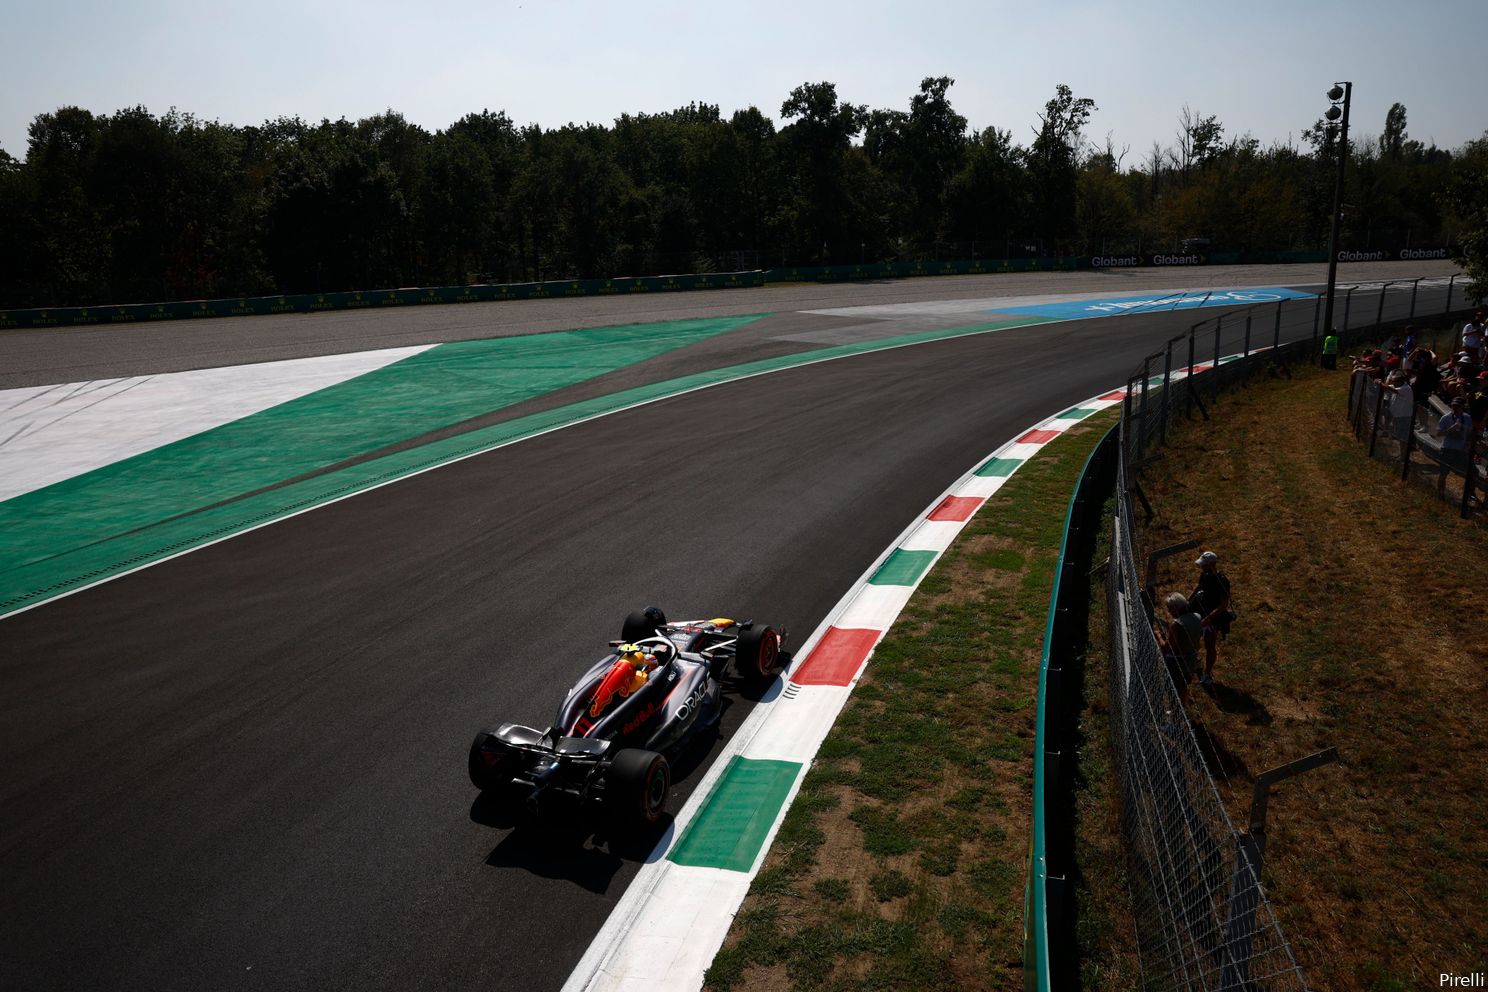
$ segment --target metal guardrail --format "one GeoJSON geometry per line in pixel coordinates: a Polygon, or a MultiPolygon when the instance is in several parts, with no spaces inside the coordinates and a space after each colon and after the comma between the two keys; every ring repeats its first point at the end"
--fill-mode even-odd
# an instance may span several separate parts
{"type": "Polygon", "coordinates": [[[109,306],[40,308],[0,311],[0,329],[65,326],[124,324],[170,320],[365,309],[383,309],[417,305],[488,302],[608,295],[617,296],[709,289],[750,288],[764,286],[764,272],[754,271],[606,279],[578,279],[508,284],[483,284],[452,287],[426,287],[254,297],[109,306]]]}
{"type": "MultiPolygon", "coordinates": [[[[1279,264],[1324,261],[1325,252],[1262,252],[1202,255],[1076,256],[881,262],[852,265],[783,267],[774,269],[592,279],[571,279],[518,283],[406,288],[77,307],[52,307],[0,310],[0,329],[123,324],[169,320],[383,308],[415,305],[484,302],[757,287],[779,282],[831,282],[1038,271],[1063,271],[1153,264],[1181,268],[1211,264],[1279,264]]],[[[1393,252],[1343,253],[1346,261],[1380,261],[1398,257],[1393,252]]],[[[1429,249],[1408,257],[1446,257],[1446,249],[1429,249]]]]}

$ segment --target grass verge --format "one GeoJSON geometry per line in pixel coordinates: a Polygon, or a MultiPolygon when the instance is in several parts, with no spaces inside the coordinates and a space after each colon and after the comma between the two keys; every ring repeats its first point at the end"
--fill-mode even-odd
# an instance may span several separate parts
{"type": "Polygon", "coordinates": [[[1053,441],[993,496],[929,574],[881,644],[817,757],[705,981],[716,990],[1021,989],[1022,897],[1028,857],[1036,690],[1044,625],[1069,495],[1090,450],[1115,418],[1110,412],[1092,418],[1053,441]]]}
{"type": "MultiPolygon", "coordinates": [[[[1211,691],[1194,690],[1188,713],[1201,739],[1211,741],[1222,795],[1237,825],[1247,822],[1254,774],[1329,745],[1338,746],[1342,762],[1279,785],[1270,799],[1265,883],[1309,981],[1318,988],[1386,991],[1437,987],[1441,973],[1488,972],[1488,827],[1482,815],[1488,772],[1482,741],[1488,686],[1480,581],[1488,536],[1430,494],[1396,480],[1389,466],[1371,460],[1350,432],[1344,416],[1345,375],[1307,369],[1293,383],[1270,382],[1226,396],[1212,413],[1216,420],[1178,429],[1167,457],[1148,468],[1145,486],[1159,518],[1138,537],[1145,551],[1195,536],[1221,555],[1241,617],[1221,650],[1211,691]]],[[[1159,572],[1159,593],[1191,590],[1196,573],[1183,555],[1159,572]]]]}

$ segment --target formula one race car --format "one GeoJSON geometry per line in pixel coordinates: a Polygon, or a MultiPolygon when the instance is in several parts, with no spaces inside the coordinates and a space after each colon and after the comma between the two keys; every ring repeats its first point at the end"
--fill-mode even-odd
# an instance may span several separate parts
{"type": "Polygon", "coordinates": [[[722,710],[721,691],[725,683],[764,688],[784,669],[783,635],[770,627],[723,618],[669,624],[661,610],[651,607],[626,617],[619,640],[610,642],[611,651],[581,677],[559,708],[553,726],[543,730],[508,723],[478,734],[469,752],[469,776],[486,801],[515,820],[556,811],[600,810],[615,829],[643,828],[663,817],[671,779],[669,760],[702,732],[716,725],[722,710]]]}

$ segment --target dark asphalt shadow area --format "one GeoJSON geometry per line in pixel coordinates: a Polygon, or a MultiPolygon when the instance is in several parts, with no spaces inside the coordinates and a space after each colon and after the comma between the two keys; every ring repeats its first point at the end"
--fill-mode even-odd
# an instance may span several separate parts
{"type": "MultiPolygon", "coordinates": [[[[548,879],[571,883],[596,894],[607,894],[617,875],[627,862],[645,862],[654,859],[669,844],[674,827],[673,817],[666,815],[661,821],[642,830],[611,835],[572,824],[563,827],[536,823],[512,828],[486,858],[484,864],[494,868],[514,868],[548,879]]],[[[472,820],[477,815],[472,807],[472,820]]]]}

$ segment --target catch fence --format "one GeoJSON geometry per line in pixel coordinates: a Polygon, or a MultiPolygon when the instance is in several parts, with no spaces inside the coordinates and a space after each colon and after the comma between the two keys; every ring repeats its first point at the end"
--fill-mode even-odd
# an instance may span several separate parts
{"type": "Polygon", "coordinates": [[[1391,466],[1403,481],[1416,483],[1456,507],[1462,518],[1482,520],[1485,509],[1483,495],[1488,489],[1488,473],[1478,460],[1484,446],[1480,431],[1474,429],[1470,415],[1457,425],[1449,418],[1450,408],[1440,397],[1410,397],[1409,416],[1400,416],[1389,390],[1363,371],[1353,373],[1349,384],[1348,417],[1355,434],[1370,456],[1391,466]]]}
{"type": "MultiPolygon", "coordinates": [[[[1309,297],[1261,302],[1199,322],[1147,358],[1128,381],[1120,421],[1112,538],[1107,581],[1110,634],[1109,700],[1113,757],[1118,779],[1121,828],[1130,871],[1132,904],[1145,987],[1154,989],[1253,990],[1307,989],[1306,979],[1260,882],[1265,837],[1263,821],[1241,831],[1230,819],[1165,663],[1154,631],[1153,592],[1139,568],[1138,514],[1153,518],[1139,475],[1176,420],[1221,416],[1214,403],[1222,392],[1268,377],[1290,376],[1293,368],[1317,359],[1323,335],[1323,300],[1309,297]]],[[[1466,301],[1454,280],[1410,279],[1339,288],[1334,313],[1343,349],[1412,322],[1441,325],[1466,301]]]]}

